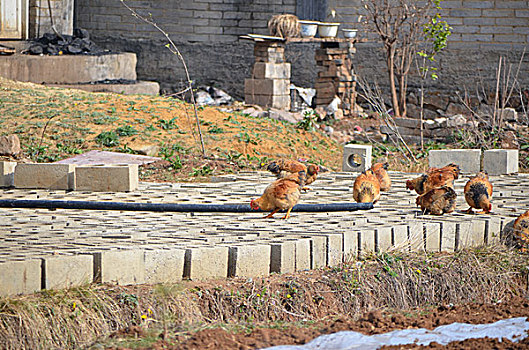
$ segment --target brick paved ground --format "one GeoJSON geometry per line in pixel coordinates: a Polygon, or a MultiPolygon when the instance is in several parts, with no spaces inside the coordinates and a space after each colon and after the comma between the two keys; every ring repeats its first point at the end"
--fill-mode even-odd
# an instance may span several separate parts
{"type": "MultiPolygon", "coordinates": [[[[262,219],[263,213],[169,213],[84,210],[0,209],[0,295],[26,293],[45,288],[62,288],[90,282],[116,282],[122,284],[172,282],[188,277],[194,279],[233,276],[255,277],[275,272],[285,272],[336,265],[366,251],[384,251],[390,249],[448,251],[465,247],[497,242],[504,226],[529,207],[528,187],[529,175],[490,177],[494,186],[493,215],[470,215],[459,212],[468,208],[461,193],[468,177],[457,180],[458,205],[457,212],[440,217],[420,214],[415,205],[415,194],[405,189],[405,180],[414,175],[392,172],[393,187],[370,211],[318,213],[293,213],[288,221],[277,219],[262,219]]],[[[0,191],[1,199],[44,199],[168,203],[246,203],[260,195],[272,178],[268,173],[245,173],[218,177],[211,183],[183,183],[167,184],[141,183],[139,190],[129,193],[101,193],[6,189],[0,191]]],[[[301,203],[326,203],[352,201],[352,185],[355,175],[350,173],[334,173],[320,178],[312,187],[312,191],[302,195],[301,203]]]]}

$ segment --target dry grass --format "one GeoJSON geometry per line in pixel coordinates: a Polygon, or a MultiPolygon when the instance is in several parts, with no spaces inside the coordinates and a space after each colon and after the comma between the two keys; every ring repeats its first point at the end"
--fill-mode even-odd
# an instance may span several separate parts
{"type": "Polygon", "coordinates": [[[384,254],[371,257],[335,268],[303,272],[293,275],[273,275],[267,278],[253,280],[237,279],[199,283],[183,282],[179,285],[141,286],[120,287],[116,286],[91,286],[62,291],[52,291],[0,301],[0,347],[4,349],[39,348],[73,348],[86,346],[98,338],[132,325],[161,330],[186,330],[218,323],[243,323],[285,321],[316,320],[339,315],[356,318],[371,308],[387,308],[405,310],[421,307],[475,301],[488,303],[508,299],[510,295],[527,293],[527,256],[502,248],[458,252],[454,254],[384,254]]]}

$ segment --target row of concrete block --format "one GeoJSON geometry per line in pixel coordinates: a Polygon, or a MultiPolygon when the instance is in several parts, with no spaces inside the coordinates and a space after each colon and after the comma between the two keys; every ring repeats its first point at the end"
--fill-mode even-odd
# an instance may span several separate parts
{"type": "Polygon", "coordinates": [[[499,242],[501,230],[505,223],[498,216],[464,221],[414,221],[405,224],[389,225],[381,224],[374,227],[359,227],[339,233],[286,235],[228,244],[192,244],[172,245],[161,248],[126,249],[110,249],[97,252],[66,255],[53,255],[0,262],[0,295],[9,295],[29,293],[43,289],[69,288],[92,282],[117,283],[122,285],[135,284],[174,283],[186,278],[194,280],[228,277],[255,277],[266,276],[271,273],[291,273],[296,271],[337,265],[369,252],[382,252],[391,250],[410,251],[451,251],[499,242]]]}
{"type": "MultiPolygon", "coordinates": [[[[491,175],[501,175],[518,173],[518,161],[519,155],[518,150],[510,149],[498,149],[486,150],[482,153],[481,149],[447,149],[445,150],[431,150],[429,153],[429,167],[442,167],[448,164],[453,163],[457,164],[463,173],[476,173],[480,171],[484,171],[491,175]]],[[[344,150],[342,167],[343,171],[361,172],[371,167],[372,157],[372,146],[366,145],[345,145],[344,150]]]]}
{"type": "Polygon", "coordinates": [[[87,191],[112,192],[133,191],[138,188],[138,164],[98,165],[82,165],[47,163],[28,163],[6,162],[0,162],[0,186],[27,189],[70,190],[87,191]]]}

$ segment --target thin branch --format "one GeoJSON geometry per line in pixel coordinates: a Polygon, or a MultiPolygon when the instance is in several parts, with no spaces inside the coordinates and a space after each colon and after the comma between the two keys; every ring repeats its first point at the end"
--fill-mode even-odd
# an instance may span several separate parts
{"type": "Polygon", "coordinates": [[[156,24],[153,20],[146,18],[139,14],[133,9],[125,3],[125,0],[120,0],[123,5],[131,12],[133,16],[151,25],[161,33],[165,36],[166,40],[170,43],[165,46],[174,54],[176,54],[182,63],[185,71],[186,77],[190,92],[191,97],[191,101],[194,107],[194,114],[195,116],[197,129],[200,137],[200,143],[202,151],[204,157],[206,157],[206,153],[198,115],[198,111],[194,93],[192,89],[192,81],[190,77],[186,62],[180,52],[176,45],[167,33],[156,24]]]}

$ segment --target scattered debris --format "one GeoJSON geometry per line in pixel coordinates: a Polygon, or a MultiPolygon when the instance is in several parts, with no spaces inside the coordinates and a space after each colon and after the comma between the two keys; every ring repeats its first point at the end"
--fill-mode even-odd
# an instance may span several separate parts
{"type": "Polygon", "coordinates": [[[229,104],[233,102],[233,98],[223,90],[213,87],[202,87],[197,92],[195,97],[198,105],[203,105],[216,106],[225,105],[229,104]]]}

